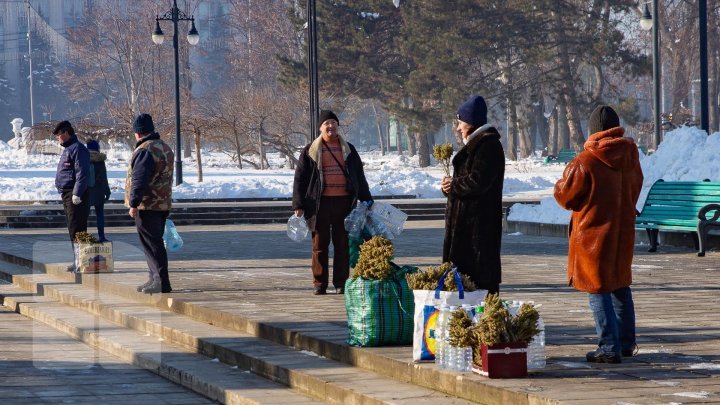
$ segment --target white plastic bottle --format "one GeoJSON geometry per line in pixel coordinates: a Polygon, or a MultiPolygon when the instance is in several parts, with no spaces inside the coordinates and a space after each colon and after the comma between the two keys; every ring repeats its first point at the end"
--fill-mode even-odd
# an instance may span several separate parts
{"type": "Polygon", "coordinates": [[[527,359],[527,366],[528,370],[536,370],[545,368],[546,364],[545,351],[545,326],[541,317],[539,317],[537,324],[540,333],[534,337],[532,341],[528,344],[527,359]]]}
{"type": "Polygon", "coordinates": [[[445,336],[447,332],[447,328],[450,311],[450,307],[443,303],[439,308],[438,317],[436,321],[435,334],[436,351],[435,352],[435,362],[439,368],[447,368],[447,348],[445,336]]]}

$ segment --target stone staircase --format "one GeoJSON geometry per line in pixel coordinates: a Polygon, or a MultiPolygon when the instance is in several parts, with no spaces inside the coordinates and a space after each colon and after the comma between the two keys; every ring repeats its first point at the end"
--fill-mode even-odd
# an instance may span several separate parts
{"type": "Polygon", "coordinates": [[[330,403],[335,404],[455,404],[484,403],[543,404],[536,397],[530,403],[528,395],[481,383],[477,376],[459,374],[437,369],[431,364],[414,364],[405,356],[398,356],[394,348],[358,348],[345,345],[346,325],[308,322],[299,327],[295,319],[264,321],[257,309],[249,315],[243,315],[191,300],[192,294],[147,295],[136,292],[134,286],[146,275],[127,273],[89,275],[66,273],[61,265],[34,262],[30,259],[3,253],[0,264],[0,303],[23,315],[46,324],[90,345],[110,353],[129,363],[135,364],[218,402],[233,404],[277,403],[290,404],[330,403]]]}

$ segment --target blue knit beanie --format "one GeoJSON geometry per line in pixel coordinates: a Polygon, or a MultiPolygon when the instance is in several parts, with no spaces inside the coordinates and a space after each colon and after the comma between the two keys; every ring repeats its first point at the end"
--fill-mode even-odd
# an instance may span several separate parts
{"type": "Polygon", "coordinates": [[[88,150],[97,151],[99,151],[100,147],[98,142],[92,139],[88,139],[86,142],[86,146],[88,150]]]}
{"type": "Polygon", "coordinates": [[[133,123],[133,129],[135,133],[143,135],[153,133],[155,130],[154,124],[151,115],[146,113],[140,113],[135,119],[133,123]]]}
{"type": "Polygon", "coordinates": [[[487,123],[487,106],[483,97],[475,95],[471,97],[460,106],[457,112],[457,119],[473,126],[474,127],[479,127],[487,123]]]}

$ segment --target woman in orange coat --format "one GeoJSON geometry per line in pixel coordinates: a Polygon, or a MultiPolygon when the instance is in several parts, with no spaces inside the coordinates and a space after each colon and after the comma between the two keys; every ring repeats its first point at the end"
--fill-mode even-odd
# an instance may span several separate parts
{"type": "Polygon", "coordinates": [[[634,248],[636,205],[643,182],[643,176],[639,161],[638,151],[633,139],[623,137],[624,131],[614,110],[608,106],[599,106],[592,112],[589,123],[590,137],[584,145],[585,150],[569,163],[554,189],[554,195],[559,205],[572,211],[569,240],[568,265],[569,284],[578,290],[589,293],[590,308],[593,312],[599,342],[596,350],[588,353],[586,358],[588,362],[621,363],[621,356],[632,356],[636,347],[634,305],[630,287],[632,280],[631,270],[634,248]]]}

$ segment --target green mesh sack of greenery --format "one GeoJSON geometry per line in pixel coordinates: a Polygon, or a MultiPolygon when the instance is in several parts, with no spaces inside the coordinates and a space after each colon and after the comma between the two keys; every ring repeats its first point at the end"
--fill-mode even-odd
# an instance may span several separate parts
{"type": "Polygon", "coordinates": [[[382,346],[411,344],[413,340],[414,316],[414,296],[405,279],[405,275],[419,271],[416,267],[406,266],[401,267],[390,262],[391,270],[386,278],[379,279],[360,277],[349,278],[345,286],[345,300],[348,324],[348,337],[347,344],[355,346],[382,346]]]}
{"type": "MultiPolygon", "coordinates": [[[[409,286],[414,290],[436,290],[440,279],[445,272],[450,270],[445,280],[443,291],[459,291],[456,284],[454,274],[457,270],[451,270],[452,263],[447,262],[437,267],[429,267],[425,270],[412,274],[406,276],[409,286]]],[[[460,272],[459,273],[465,292],[471,292],[477,290],[476,286],[469,276],[460,272]]]]}

